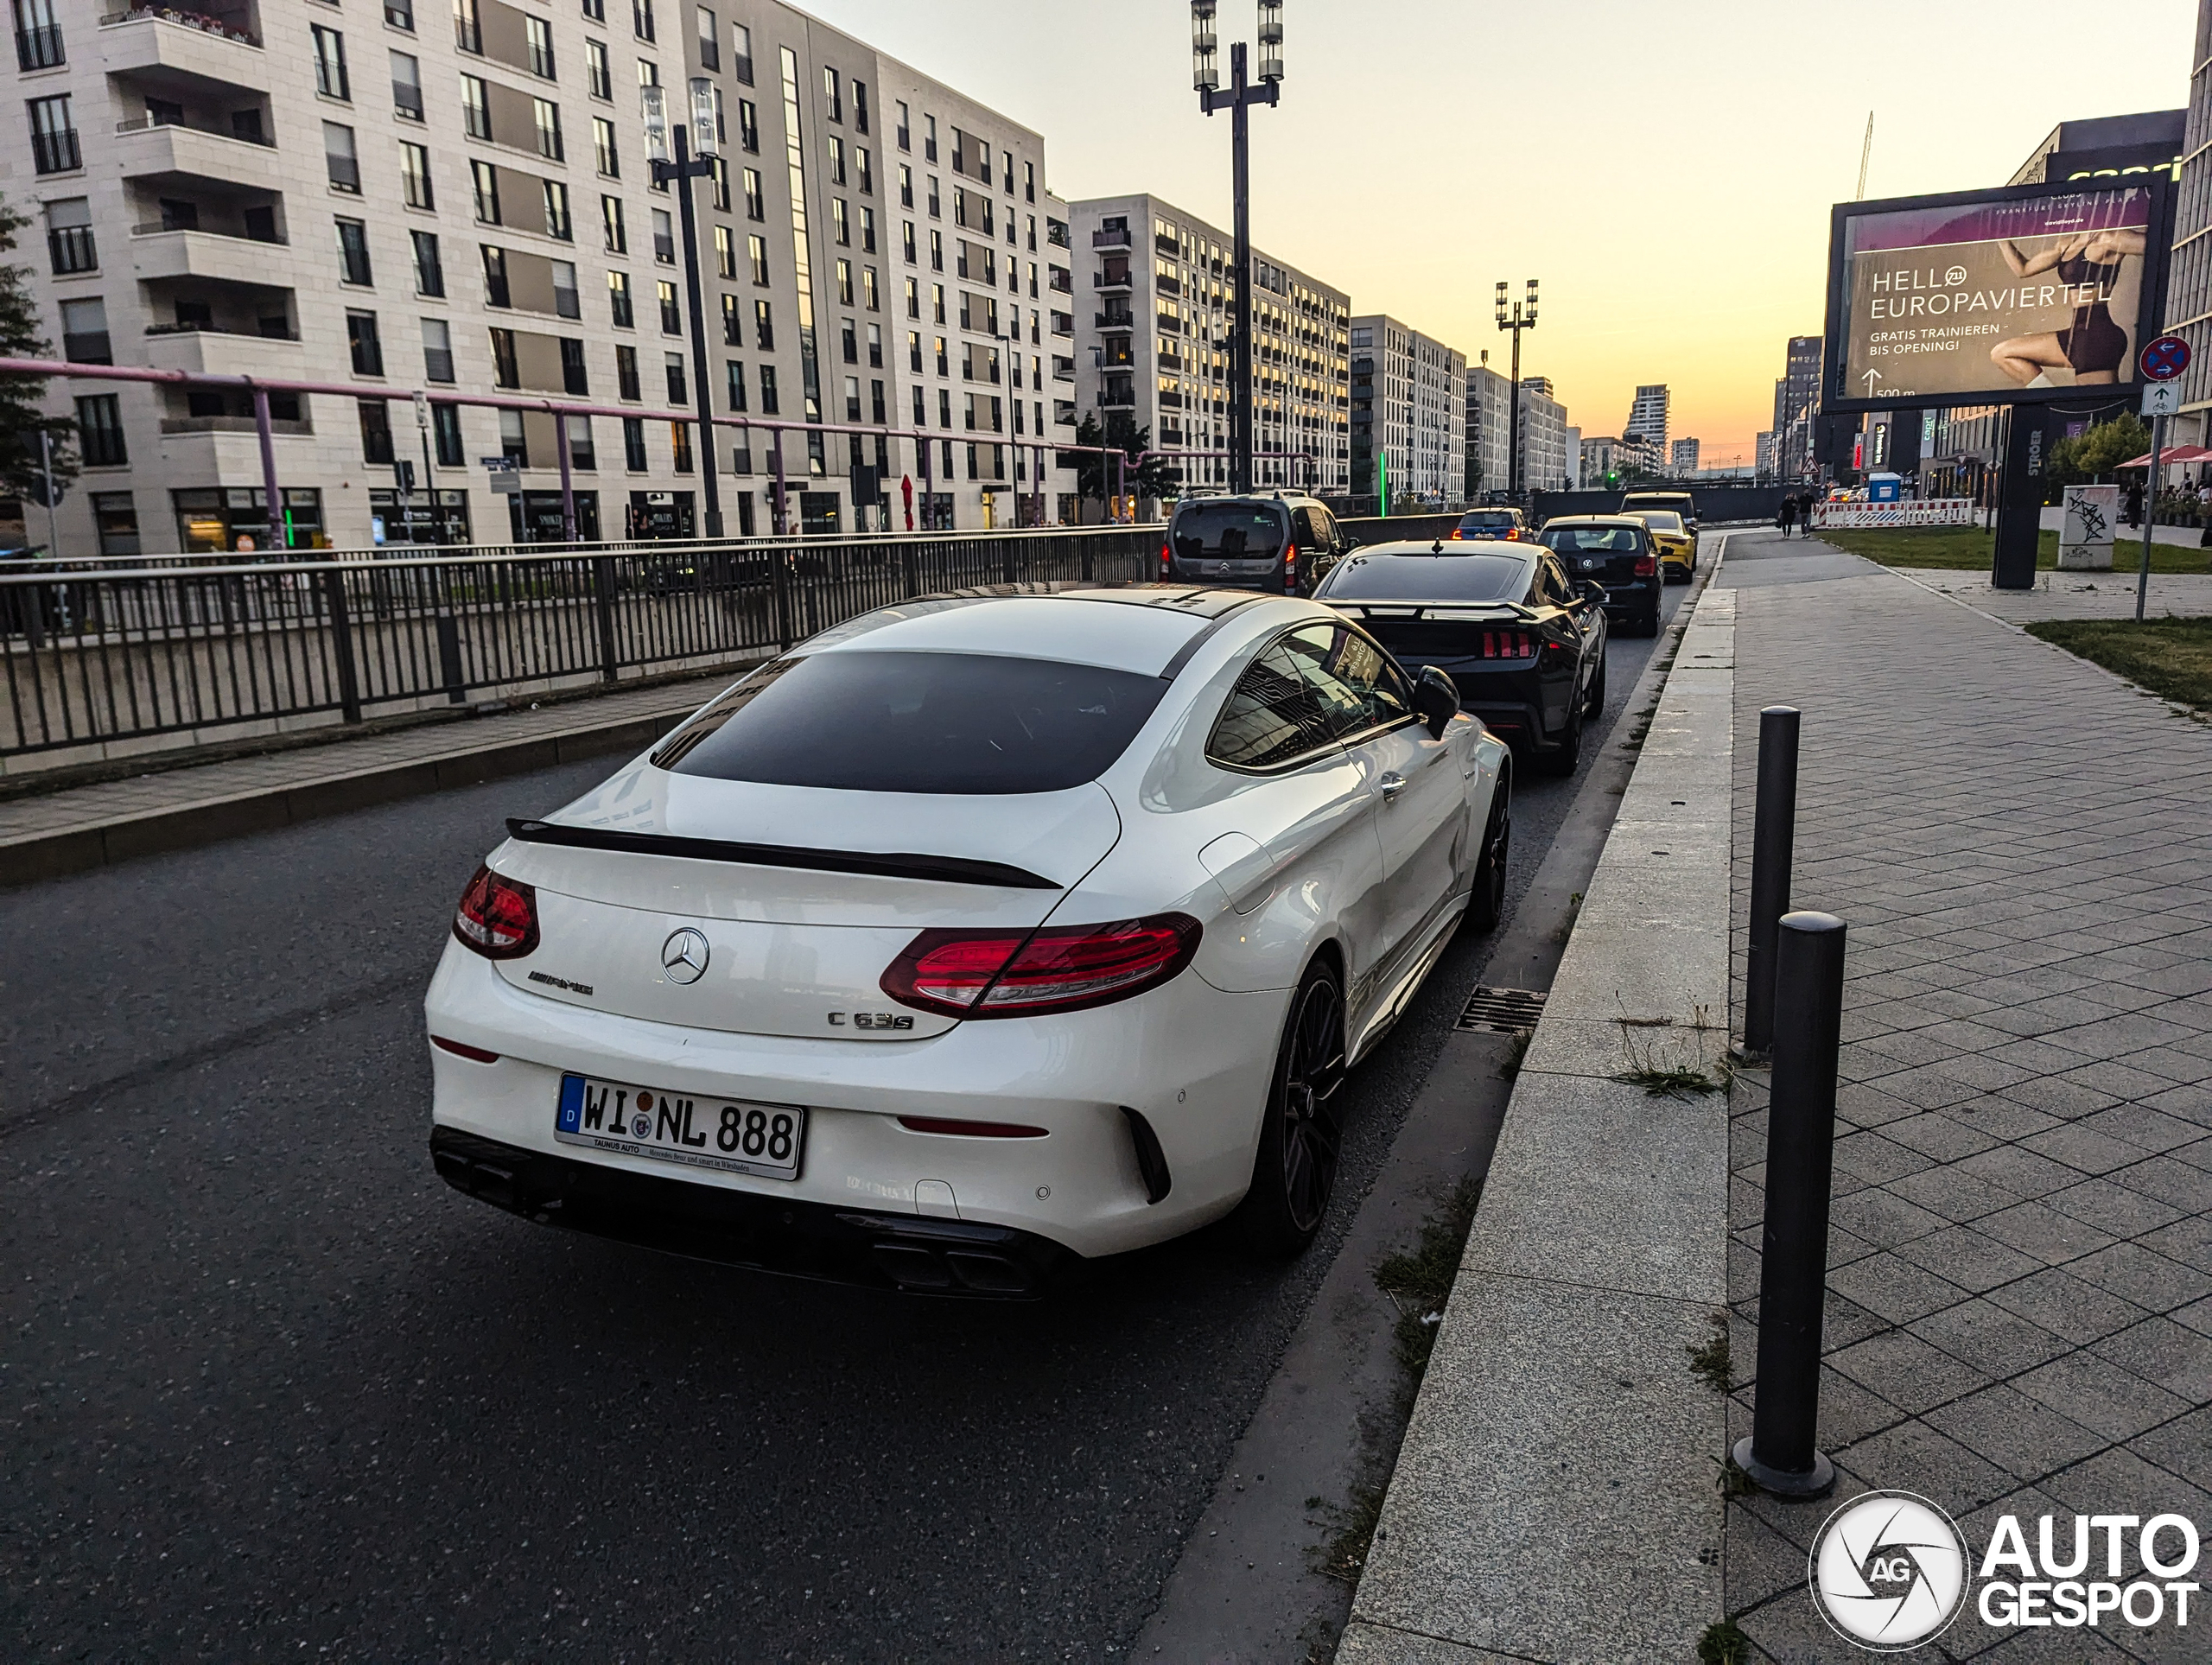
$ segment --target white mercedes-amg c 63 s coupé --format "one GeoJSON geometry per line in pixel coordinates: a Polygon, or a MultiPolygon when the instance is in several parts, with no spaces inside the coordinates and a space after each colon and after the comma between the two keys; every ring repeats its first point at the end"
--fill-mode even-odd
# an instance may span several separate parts
{"type": "Polygon", "coordinates": [[[1295,1253],[1320,1227],[1337,1173],[1342,1077],[1389,1029],[1459,927],[1497,921],[1510,836],[1510,758],[1436,670],[1412,679],[1357,625],[1300,598],[1166,586],[963,594],[887,606],[823,632],[748,674],[604,784],[543,820],[518,820],[467,885],[425,1003],[435,1073],[433,1160],[454,1186],[532,1219],[735,1264],[955,1295],[1030,1295],[1065,1261],[1137,1249],[1236,1212],[1261,1246],[1295,1253]]]}

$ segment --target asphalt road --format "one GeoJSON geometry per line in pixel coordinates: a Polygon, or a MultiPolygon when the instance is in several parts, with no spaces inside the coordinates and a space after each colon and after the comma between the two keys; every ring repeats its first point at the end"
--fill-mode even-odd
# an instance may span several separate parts
{"type": "MultiPolygon", "coordinates": [[[[1337,1244],[1332,1234],[1294,1265],[1255,1264],[1217,1231],[1101,1266],[1077,1297],[1006,1307],[940,1303],[781,1281],[536,1228],[449,1192],[426,1158],[429,1073],[418,1004],[460,887],[509,814],[543,812],[606,774],[602,761],[412,801],[0,894],[0,1653],[20,1659],[698,1658],[828,1662],[1114,1658],[1140,1630],[1337,1244]]],[[[1351,1079],[1343,1198],[1363,1193],[1487,954],[1483,941],[1463,937],[1386,1045],[1351,1079]]],[[[1576,782],[1522,778],[1512,878],[1516,897],[1554,834],[1576,782]]],[[[1603,742],[1653,645],[1614,644],[1603,742]]]]}

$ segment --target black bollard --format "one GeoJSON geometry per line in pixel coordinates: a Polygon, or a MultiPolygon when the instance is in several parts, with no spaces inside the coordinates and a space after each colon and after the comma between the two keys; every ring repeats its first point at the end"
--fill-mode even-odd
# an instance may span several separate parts
{"type": "Polygon", "coordinates": [[[1796,911],[1780,920],[1771,1086],[1769,1107],[1754,1433],[1734,1446],[1734,1462],[1763,1490],[1784,1497],[1812,1497],[1834,1486],[1834,1467],[1817,1448],[1818,1405],[1846,931],[1843,921],[1826,913],[1796,911]]]}
{"type": "Polygon", "coordinates": [[[1764,1054],[1771,1048],[1774,1026],[1776,966],[1778,923],[1789,906],[1791,887],[1800,715],[1796,708],[1772,705],[1761,711],[1744,1022],[1744,1046],[1746,1052],[1764,1054]]]}

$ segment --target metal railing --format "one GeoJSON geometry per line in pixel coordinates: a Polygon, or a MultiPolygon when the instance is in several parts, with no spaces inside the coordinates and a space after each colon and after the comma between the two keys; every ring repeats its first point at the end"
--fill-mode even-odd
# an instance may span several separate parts
{"type": "Polygon", "coordinates": [[[127,569],[64,562],[0,575],[0,756],[319,716],[355,723],[372,715],[465,702],[504,689],[577,686],[763,658],[861,612],[914,596],[979,585],[1072,581],[1119,584],[1148,578],[1160,532],[1153,525],[911,537],[581,545],[525,555],[508,546],[405,557],[240,564],[235,556],[181,557],[127,569]]]}

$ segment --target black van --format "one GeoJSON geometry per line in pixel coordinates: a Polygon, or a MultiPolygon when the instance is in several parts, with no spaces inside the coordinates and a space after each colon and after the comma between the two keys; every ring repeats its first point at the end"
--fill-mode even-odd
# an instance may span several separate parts
{"type": "Polygon", "coordinates": [[[1190,498],[1178,503],[1161,550],[1160,581],[1308,594],[1319,573],[1351,546],[1327,507],[1303,493],[1190,498]]]}

